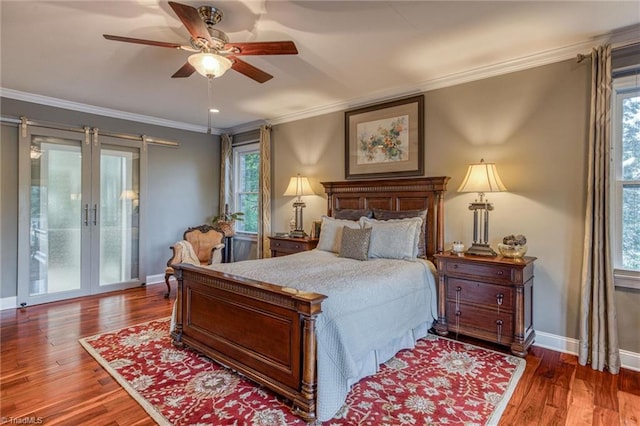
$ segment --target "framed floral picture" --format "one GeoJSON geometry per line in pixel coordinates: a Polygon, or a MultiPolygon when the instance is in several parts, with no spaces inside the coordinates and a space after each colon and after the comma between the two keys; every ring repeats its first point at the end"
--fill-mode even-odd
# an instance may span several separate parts
{"type": "Polygon", "coordinates": [[[345,111],[345,179],[414,176],[422,176],[424,171],[424,95],[419,95],[345,111]]]}

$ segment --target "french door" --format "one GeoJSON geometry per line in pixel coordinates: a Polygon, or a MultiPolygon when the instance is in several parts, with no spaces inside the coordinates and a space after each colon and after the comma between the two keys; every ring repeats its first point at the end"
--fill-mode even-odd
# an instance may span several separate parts
{"type": "Polygon", "coordinates": [[[136,286],[144,282],[140,247],[141,237],[140,204],[144,197],[144,186],[141,179],[145,165],[141,141],[104,136],[89,131],[79,132],[29,126],[20,128],[19,181],[18,303],[22,306],[48,302],[136,286]]]}

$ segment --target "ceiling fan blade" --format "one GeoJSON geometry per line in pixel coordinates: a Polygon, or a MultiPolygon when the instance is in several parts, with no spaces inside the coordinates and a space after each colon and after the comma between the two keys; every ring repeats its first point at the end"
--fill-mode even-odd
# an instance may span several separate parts
{"type": "Polygon", "coordinates": [[[193,39],[205,39],[211,46],[213,42],[207,29],[206,25],[200,16],[198,12],[194,7],[170,1],[169,4],[179,18],[188,30],[193,39]]]}
{"type": "Polygon", "coordinates": [[[224,47],[225,50],[229,49],[233,49],[233,55],[277,55],[298,54],[298,51],[293,41],[274,41],[272,42],[249,42],[227,43],[224,47]]]}
{"type": "Polygon", "coordinates": [[[255,67],[254,66],[235,57],[229,57],[233,62],[232,66],[231,68],[240,73],[260,83],[263,83],[273,78],[273,76],[255,67]]]}
{"type": "Polygon", "coordinates": [[[186,62],[181,68],[172,75],[172,78],[183,78],[191,76],[196,70],[195,69],[189,62],[186,62]]]}
{"type": "Polygon", "coordinates": [[[108,40],[132,43],[162,47],[181,49],[182,45],[176,43],[164,42],[148,40],[126,37],[104,34],[103,33],[103,37],[108,40]]]}

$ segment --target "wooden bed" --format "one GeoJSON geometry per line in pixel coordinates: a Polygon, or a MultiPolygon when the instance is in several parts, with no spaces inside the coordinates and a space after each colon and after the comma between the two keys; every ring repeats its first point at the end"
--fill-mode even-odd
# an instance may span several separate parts
{"type": "MultiPolygon", "coordinates": [[[[178,282],[175,329],[172,333],[174,345],[189,347],[201,352],[212,359],[237,371],[292,401],[297,413],[306,421],[314,421],[316,417],[316,387],[317,381],[315,320],[322,310],[322,301],[327,297],[321,294],[305,292],[235,276],[196,266],[181,264],[175,266],[175,276],[178,282]]],[[[428,209],[426,232],[427,257],[444,250],[444,194],[449,177],[424,177],[426,178],[381,180],[326,182],[322,183],[328,196],[328,215],[339,209],[379,208],[389,210],[417,210],[428,209]]]]}

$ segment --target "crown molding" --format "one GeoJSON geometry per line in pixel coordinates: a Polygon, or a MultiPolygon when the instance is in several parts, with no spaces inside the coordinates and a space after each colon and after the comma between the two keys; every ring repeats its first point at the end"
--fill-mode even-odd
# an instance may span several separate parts
{"type": "Polygon", "coordinates": [[[227,133],[235,134],[254,129],[265,123],[276,125],[341,111],[375,102],[379,102],[389,99],[443,88],[537,67],[573,58],[590,51],[594,46],[610,43],[613,48],[639,42],[640,24],[619,29],[613,32],[595,37],[588,40],[559,48],[525,56],[519,58],[427,80],[407,86],[390,88],[370,93],[364,97],[353,98],[289,114],[246,123],[226,129],[214,128],[210,130],[206,127],[100,107],[7,89],[0,88],[0,96],[24,101],[110,117],[196,132],[218,134],[227,133]]]}
{"type": "Polygon", "coordinates": [[[374,102],[380,102],[390,99],[452,86],[537,67],[570,59],[590,51],[594,46],[609,43],[614,47],[618,47],[633,43],[639,42],[640,24],[631,26],[578,43],[514,59],[432,79],[408,86],[389,89],[374,92],[365,97],[356,98],[269,119],[270,123],[275,125],[340,111],[374,102]]]}
{"type": "MultiPolygon", "coordinates": [[[[106,108],[45,96],[0,87],[0,96],[17,100],[81,112],[114,118],[167,127],[201,133],[208,133],[209,129],[207,127],[176,121],[138,114],[112,109],[106,108]]],[[[216,134],[221,134],[220,129],[212,129],[211,133],[216,134]]]]}

